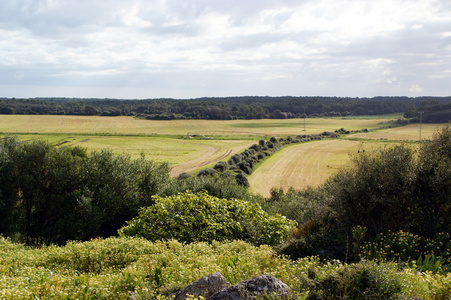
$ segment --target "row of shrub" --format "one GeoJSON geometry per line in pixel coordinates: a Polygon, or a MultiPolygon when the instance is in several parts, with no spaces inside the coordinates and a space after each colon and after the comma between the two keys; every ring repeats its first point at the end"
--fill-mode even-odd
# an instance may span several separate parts
{"type": "MultiPolygon", "coordinates": [[[[246,176],[251,174],[253,171],[255,166],[267,157],[271,156],[275,152],[279,150],[288,144],[307,142],[315,140],[320,140],[324,138],[337,138],[343,134],[349,134],[350,132],[342,128],[341,129],[331,132],[326,131],[320,134],[312,135],[299,135],[294,138],[290,136],[286,138],[281,138],[271,137],[268,141],[260,140],[258,144],[254,144],[242,152],[233,155],[226,161],[220,161],[215,164],[213,168],[207,168],[200,171],[196,176],[210,176],[220,174],[224,177],[231,177],[235,178],[238,184],[248,187],[249,185],[246,176]]],[[[189,177],[190,175],[186,173],[179,174],[179,179],[183,179],[189,177]]]]}

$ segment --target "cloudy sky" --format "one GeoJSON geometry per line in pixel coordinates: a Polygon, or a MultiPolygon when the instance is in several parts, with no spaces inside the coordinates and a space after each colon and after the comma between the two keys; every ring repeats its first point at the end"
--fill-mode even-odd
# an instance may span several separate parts
{"type": "Polygon", "coordinates": [[[204,0],[0,0],[0,97],[45,97],[146,98],[191,98],[207,96],[240,96],[244,95],[341,96],[447,96],[451,95],[451,0],[204,0]]]}

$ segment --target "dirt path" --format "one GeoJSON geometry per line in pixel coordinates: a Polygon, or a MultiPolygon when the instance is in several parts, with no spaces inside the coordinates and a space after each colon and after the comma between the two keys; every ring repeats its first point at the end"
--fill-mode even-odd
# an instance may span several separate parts
{"type": "Polygon", "coordinates": [[[240,152],[251,145],[256,142],[250,142],[249,145],[244,145],[246,146],[241,145],[236,147],[232,149],[224,150],[220,150],[219,148],[212,146],[207,146],[207,152],[200,156],[195,159],[185,163],[172,167],[170,175],[175,177],[184,172],[190,172],[225,159],[235,154],[240,152]]]}

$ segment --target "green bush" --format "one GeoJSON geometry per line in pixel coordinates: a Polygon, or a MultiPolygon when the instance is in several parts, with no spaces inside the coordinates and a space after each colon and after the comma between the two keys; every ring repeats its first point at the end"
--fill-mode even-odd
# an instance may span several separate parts
{"type": "Polygon", "coordinates": [[[401,296],[402,286],[401,280],[396,275],[396,267],[386,264],[377,265],[371,262],[362,262],[346,266],[339,270],[320,279],[312,269],[308,274],[313,283],[309,294],[306,299],[311,300],[346,299],[396,299],[401,296]]]}
{"type": "Polygon", "coordinates": [[[367,227],[369,236],[374,237],[381,232],[404,230],[423,237],[435,238],[437,232],[451,232],[451,204],[451,127],[447,126],[435,135],[432,141],[423,143],[417,152],[413,147],[401,145],[383,149],[369,153],[361,153],[353,157],[353,168],[343,170],[326,182],[325,187],[330,194],[329,207],[336,213],[337,219],[341,226],[350,233],[351,229],[359,225],[367,227]]]}
{"type": "Polygon", "coordinates": [[[133,160],[127,155],[113,155],[111,151],[104,150],[87,154],[84,148],[59,148],[47,142],[37,140],[23,144],[15,138],[7,137],[0,142],[0,232],[8,236],[22,236],[30,241],[39,240],[54,243],[64,243],[68,240],[86,240],[98,236],[106,237],[116,233],[125,221],[137,215],[140,206],[151,205],[151,196],[159,193],[169,180],[169,169],[167,164],[157,165],[143,157],[133,160]]]}
{"type": "MultiPolygon", "coordinates": [[[[421,271],[431,271],[437,273],[445,272],[451,270],[451,246],[449,242],[451,238],[449,233],[437,233],[436,239],[423,238],[417,235],[402,231],[394,232],[389,232],[385,234],[381,233],[374,238],[368,241],[364,241],[359,246],[358,253],[362,258],[370,260],[387,261],[394,261],[404,265],[408,265],[421,271]]],[[[357,230],[354,228],[353,233],[357,230]]]]}
{"type": "Polygon", "coordinates": [[[187,192],[176,196],[166,197],[154,197],[155,204],[149,207],[142,208],[138,216],[128,222],[119,231],[119,236],[140,236],[152,241],[176,239],[181,242],[190,243],[196,241],[218,241],[240,239],[256,244],[278,245],[286,239],[290,233],[294,223],[282,216],[278,215],[271,216],[262,210],[259,205],[236,199],[227,200],[211,196],[204,192],[195,193],[187,192]]]}
{"type": "Polygon", "coordinates": [[[362,153],[352,158],[353,168],[342,170],[326,182],[325,186],[329,191],[331,200],[329,205],[336,214],[342,228],[349,232],[356,226],[361,225],[367,228],[370,235],[374,237],[377,233],[389,230],[394,231],[407,228],[411,213],[410,209],[414,196],[412,192],[412,186],[415,179],[415,170],[416,162],[415,151],[407,145],[402,145],[367,153],[362,153]]]}

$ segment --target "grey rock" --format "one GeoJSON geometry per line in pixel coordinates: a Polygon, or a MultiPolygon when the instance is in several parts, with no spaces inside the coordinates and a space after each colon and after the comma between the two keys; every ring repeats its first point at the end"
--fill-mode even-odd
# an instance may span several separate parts
{"type": "Polygon", "coordinates": [[[263,299],[267,296],[272,297],[279,299],[286,299],[290,297],[291,291],[289,287],[284,283],[278,279],[272,276],[268,275],[261,275],[251,279],[237,284],[224,289],[211,296],[208,300],[230,300],[253,299],[263,299]]]}
{"type": "Polygon", "coordinates": [[[218,272],[215,272],[194,282],[181,291],[175,294],[174,300],[182,300],[186,299],[187,295],[200,296],[205,297],[203,298],[208,298],[219,291],[230,286],[230,285],[227,281],[223,275],[218,272]]]}

